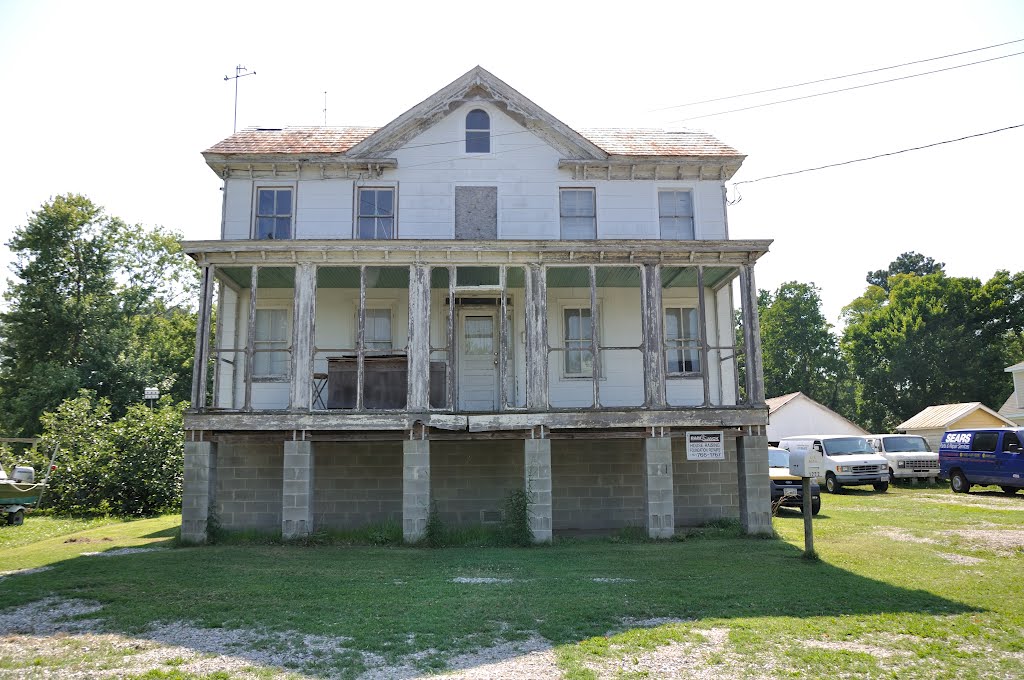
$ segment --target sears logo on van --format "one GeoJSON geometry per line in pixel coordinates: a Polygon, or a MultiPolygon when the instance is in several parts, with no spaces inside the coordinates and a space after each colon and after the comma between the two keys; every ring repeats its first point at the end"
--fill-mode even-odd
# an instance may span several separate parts
{"type": "Polygon", "coordinates": [[[940,447],[950,450],[967,451],[971,450],[972,433],[964,432],[950,432],[945,434],[940,447]]]}

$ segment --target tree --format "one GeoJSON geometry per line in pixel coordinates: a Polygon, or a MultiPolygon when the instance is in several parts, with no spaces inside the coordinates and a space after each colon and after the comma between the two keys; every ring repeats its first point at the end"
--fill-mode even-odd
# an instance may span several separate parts
{"type": "Polygon", "coordinates": [[[775,396],[799,391],[841,413],[848,414],[853,410],[853,399],[845,364],[840,355],[837,338],[821,311],[821,301],[818,289],[813,283],[785,282],[773,293],[762,290],[758,295],[765,388],[766,395],[775,396]]]}
{"type": "Polygon", "coordinates": [[[878,270],[868,273],[866,277],[867,284],[881,287],[887,294],[890,290],[889,278],[897,274],[904,274],[925,275],[944,272],[944,263],[936,262],[933,258],[922,255],[913,251],[908,251],[897,257],[886,270],[878,270]]]}
{"type": "Polygon", "coordinates": [[[866,304],[846,327],[841,345],[861,386],[860,417],[874,431],[886,431],[928,406],[946,403],[978,401],[991,405],[1003,403],[1010,386],[1003,373],[1024,324],[1019,305],[1024,294],[1024,278],[1001,271],[984,287],[977,279],[948,277],[941,272],[890,277],[890,294],[872,308],[866,304]]]}
{"type": "Polygon", "coordinates": [[[25,226],[16,228],[8,245],[17,257],[12,269],[18,280],[11,282],[5,295],[9,309],[0,315],[0,416],[6,431],[28,435],[39,432],[39,416],[86,388],[110,400],[111,416],[118,418],[140,399],[143,386],[155,386],[181,400],[189,393],[196,313],[187,305],[195,303],[199,270],[181,251],[177,233],[160,228],[148,229],[111,217],[83,196],[70,194],[52,199],[32,215],[25,226]]]}

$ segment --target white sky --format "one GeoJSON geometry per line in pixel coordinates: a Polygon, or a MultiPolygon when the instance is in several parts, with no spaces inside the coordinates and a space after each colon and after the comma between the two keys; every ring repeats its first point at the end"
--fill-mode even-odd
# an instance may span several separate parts
{"type": "MultiPolygon", "coordinates": [[[[383,125],[479,63],[571,127],[640,126],[706,129],[749,156],[734,182],[871,155],[1024,123],[1024,56],[825,97],[681,123],[688,116],[766,101],[761,98],[654,112],[663,107],[896,64],[1024,38],[1024,3],[1019,0],[946,2],[667,2],[661,3],[535,2],[274,2],[58,2],[0,0],[0,238],[5,242],[39,205],[58,193],[79,192],[129,222],[174,227],[190,239],[218,238],[222,186],[199,153],[231,133],[234,65],[242,64],[257,74],[240,81],[239,126],[321,124],[326,90],[329,125],[383,125]]],[[[866,163],[741,186],[743,200],[729,212],[731,237],[776,240],[757,268],[757,285],[772,289],[788,279],[820,285],[826,316],[836,322],[841,308],[864,290],[866,271],[884,267],[900,253],[912,249],[945,262],[950,275],[989,278],[996,269],[1024,270],[1024,219],[1021,214],[1024,128],[866,163]]],[[[984,52],[830,84],[841,87],[1022,51],[1024,42],[984,52]]],[[[778,94],[779,98],[815,92],[803,87],[778,94]]],[[[4,270],[11,257],[5,248],[0,254],[4,270]]]]}

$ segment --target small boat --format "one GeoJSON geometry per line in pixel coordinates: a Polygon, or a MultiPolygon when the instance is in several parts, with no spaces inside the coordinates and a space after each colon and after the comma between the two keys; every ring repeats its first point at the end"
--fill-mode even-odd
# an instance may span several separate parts
{"type": "Polygon", "coordinates": [[[43,492],[47,486],[46,482],[36,482],[33,468],[26,466],[16,466],[10,478],[0,465],[0,516],[6,515],[7,523],[11,525],[21,525],[24,520],[25,509],[37,505],[43,492]]]}

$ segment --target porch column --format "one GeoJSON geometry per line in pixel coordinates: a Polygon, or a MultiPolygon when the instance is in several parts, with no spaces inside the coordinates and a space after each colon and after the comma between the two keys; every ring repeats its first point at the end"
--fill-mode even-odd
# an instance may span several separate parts
{"type": "Polygon", "coordinates": [[[427,265],[411,265],[409,284],[408,347],[408,387],[407,410],[413,412],[429,410],[430,369],[430,269],[427,265]]]}
{"type": "Polygon", "coordinates": [[[645,402],[645,407],[653,409],[663,409],[666,404],[666,388],[662,347],[663,333],[662,287],[659,264],[644,264],[641,270],[643,281],[641,290],[642,302],[642,332],[645,402]]]}
{"type": "Polygon", "coordinates": [[[737,438],[737,465],[740,520],[746,534],[772,534],[770,492],[768,468],[768,440],[765,434],[747,434],[737,438]]]}
{"type": "Polygon", "coordinates": [[[525,489],[529,500],[528,507],[529,523],[536,543],[552,542],[552,494],[551,471],[551,439],[525,439],[524,443],[525,465],[525,489]]]}
{"type": "Polygon", "coordinates": [[[740,291],[743,310],[747,399],[749,404],[763,406],[765,403],[763,369],[756,284],[754,278],[753,265],[744,265],[739,268],[740,291]]]}
{"type": "Polygon", "coordinates": [[[215,283],[214,270],[213,265],[203,265],[201,272],[200,297],[198,313],[192,384],[191,403],[192,408],[203,409],[206,405],[206,394],[207,368],[209,353],[209,338],[212,321],[213,297],[213,291],[215,283]]]}
{"type": "Polygon", "coordinates": [[[216,444],[208,441],[186,441],[184,452],[184,469],[183,484],[181,540],[186,543],[205,543],[208,538],[207,530],[209,518],[214,514],[216,479],[216,444]]]}
{"type": "Polygon", "coordinates": [[[413,543],[423,538],[425,534],[427,520],[430,510],[430,441],[425,439],[403,441],[403,540],[408,543],[413,543]]]}
{"type": "Polygon", "coordinates": [[[548,340],[546,275],[544,269],[538,264],[530,264],[527,271],[525,297],[527,406],[529,411],[546,411],[548,407],[548,340]]]}
{"type": "Polygon", "coordinates": [[[316,267],[311,263],[301,263],[296,267],[295,276],[292,349],[291,356],[291,376],[290,411],[308,411],[312,403],[312,383],[316,288],[316,267]]]}
{"type": "Polygon", "coordinates": [[[286,440],[284,444],[282,511],[282,537],[286,539],[298,538],[310,535],[313,530],[313,515],[314,445],[311,441],[286,440]]]}
{"type": "Polygon", "coordinates": [[[671,437],[650,437],[644,439],[645,492],[646,502],[646,525],[648,536],[656,539],[673,537],[674,531],[674,494],[671,437]]]}

